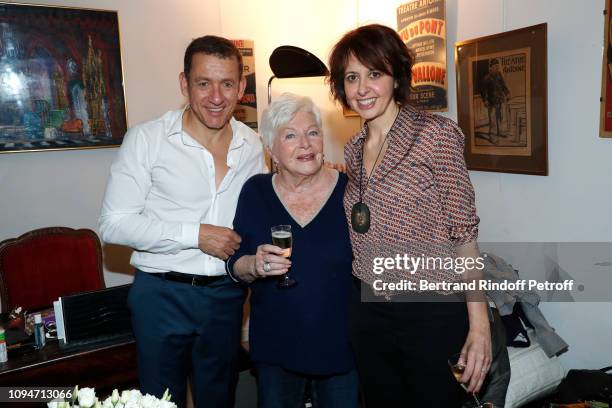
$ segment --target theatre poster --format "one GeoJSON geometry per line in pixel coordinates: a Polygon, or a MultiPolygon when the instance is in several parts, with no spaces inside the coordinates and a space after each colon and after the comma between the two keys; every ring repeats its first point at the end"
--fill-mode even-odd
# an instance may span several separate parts
{"type": "Polygon", "coordinates": [[[232,41],[240,52],[243,58],[243,73],[246,80],[246,86],[244,94],[238,103],[234,111],[234,117],[256,131],[258,126],[257,119],[256,85],[255,74],[254,41],[238,39],[232,41]]]}
{"type": "Polygon", "coordinates": [[[446,37],[445,0],[416,0],[403,4],[397,8],[397,18],[398,32],[408,48],[412,50],[415,59],[412,71],[412,79],[413,91],[410,98],[410,104],[418,109],[430,111],[448,111],[447,92],[447,70],[446,37]]]}

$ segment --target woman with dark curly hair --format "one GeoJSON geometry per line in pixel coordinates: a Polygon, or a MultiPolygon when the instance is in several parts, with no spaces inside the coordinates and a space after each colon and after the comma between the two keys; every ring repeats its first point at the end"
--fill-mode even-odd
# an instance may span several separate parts
{"type": "Polygon", "coordinates": [[[490,366],[491,358],[490,329],[486,302],[480,301],[479,293],[454,290],[456,284],[469,282],[479,271],[467,263],[460,268],[420,265],[411,270],[395,266],[380,273],[380,258],[395,258],[398,254],[416,258],[453,259],[456,267],[466,260],[480,257],[476,241],[478,230],[474,193],[463,157],[464,137],[455,123],[443,117],[416,110],[408,105],[413,57],[396,32],[385,26],[375,24],[361,27],[346,33],[334,47],[330,57],[330,83],[332,95],[345,107],[354,110],[365,122],[363,129],[345,145],[345,157],[349,179],[344,198],[354,256],[353,271],[355,282],[351,309],[350,334],[367,407],[459,407],[465,394],[453,377],[447,362],[453,354],[460,353],[466,370],[459,379],[471,393],[479,390],[490,366]],[[409,289],[399,294],[384,282],[404,282],[409,289]],[[434,285],[434,291],[418,291],[421,281],[434,285]],[[365,296],[384,294],[382,301],[365,302],[365,296]]]}

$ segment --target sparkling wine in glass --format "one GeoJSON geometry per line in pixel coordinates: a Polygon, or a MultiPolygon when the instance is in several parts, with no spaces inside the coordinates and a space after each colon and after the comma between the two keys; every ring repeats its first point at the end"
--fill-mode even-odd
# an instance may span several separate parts
{"type": "MultiPolygon", "coordinates": [[[[465,365],[459,364],[454,364],[456,365],[451,365],[451,370],[457,382],[460,382],[460,378],[461,378],[465,370],[465,365]]],[[[465,385],[462,383],[459,384],[465,389],[465,385]]]]}
{"type": "MultiPolygon", "coordinates": [[[[282,256],[290,259],[292,250],[292,234],[290,225],[279,225],[271,228],[272,244],[279,247],[284,250],[282,256]]],[[[278,288],[289,288],[296,285],[297,281],[290,276],[289,272],[279,276],[279,280],[277,284],[278,288]]]]}
{"type": "MultiPolygon", "coordinates": [[[[452,374],[459,383],[459,384],[467,393],[467,388],[465,384],[460,382],[460,378],[461,378],[466,368],[465,362],[461,361],[461,354],[457,353],[452,356],[448,359],[448,363],[451,369],[452,374]]],[[[483,403],[480,401],[476,393],[471,393],[476,405],[475,404],[474,408],[493,408],[493,404],[487,402],[483,403]]]]}

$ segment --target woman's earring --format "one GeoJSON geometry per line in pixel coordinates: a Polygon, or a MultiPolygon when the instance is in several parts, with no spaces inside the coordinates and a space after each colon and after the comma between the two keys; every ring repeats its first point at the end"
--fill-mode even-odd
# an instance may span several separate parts
{"type": "Polygon", "coordinates": [[[398,87],[398,81],[396,81],[398,80],[394,81],[394,89],[397,89],[398,87]]]}

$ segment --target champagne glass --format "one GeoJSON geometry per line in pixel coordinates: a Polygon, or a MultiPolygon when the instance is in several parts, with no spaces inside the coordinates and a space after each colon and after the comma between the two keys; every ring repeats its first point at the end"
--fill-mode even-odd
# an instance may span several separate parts
{"type": "MultiPolygon", "coordinates": [[[[448,363],[451,369],[454,378],[458,381],[460,386],[467,392],[467,388],[465,384],[460,382],[460,378],[461,378],[466,368],[465,363],[461,361],[461,355],[462,354],[458,353],[453,355],[448,359],[448,363]]],[[[473,408],[494,408],[493,404],[487,402],[483,403],[478,398],[476,393],[471,393],[472,396],[476,404],[473,408]]]]}
{"type": "MultiPolygon", "coordinates": [[[[292,250],[292,234],[290,225],[278,225],[271,228],[271,232],[273,245],[280,247],[283,251],[282,257],[290,258],[292,250]]],[[[277,284],[278,288],[289,288],[296,285],[297,281],[290,276],[288,272],[279,276],[279,280],[277,284]]]]}

